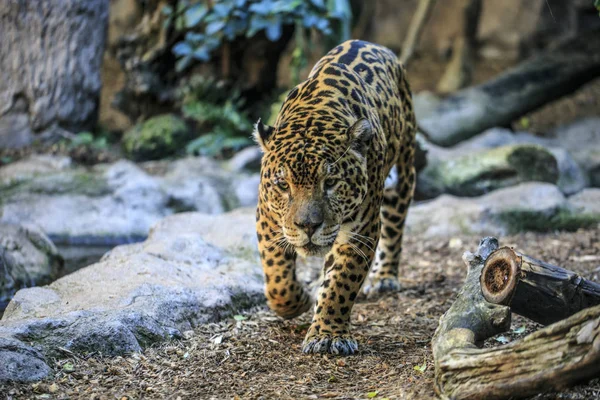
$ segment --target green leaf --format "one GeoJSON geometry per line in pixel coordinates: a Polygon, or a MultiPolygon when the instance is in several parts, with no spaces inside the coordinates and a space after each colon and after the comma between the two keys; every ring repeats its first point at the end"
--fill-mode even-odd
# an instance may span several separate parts
{"type": "Polygon", "coordinates": [[[268,24],[266,30],[266,34],[267,38],[271,41],[276,41],[280,38],[282,33],[282,28],[281,21],[282,20],[278,19],[268,24]]]}
{"type": "Polygon", "coordinates": [[[192,28],[197,26],[208,13],[208,8],[203,4],[195,4],[185,11],[185,24],[187,28],[192,28]]]}
{"type": "Polygon", "coordinates": [[[173,47],[172,52],[177,56],[183,56],[191,54],[193,50],[189,43],[185,42],[179,42],[174,46],[173,47]]]}
{"type": "Polygon", "coordinates": [[[212,22],[206,26],[205,31],[206,35],[213,35],[222,30],[225,25],[226,22],[222,20],[218,20],[220,21],[216,21],[212,22]]]}
{"type": "Polygon", "coordinates": [[[75,369],[74,365],[72,363],[68,362],[64,364],[63,364],[62,368],[65,372],[70,373],[74,371],[75,369]]]}
{"type": "Polygon", "coordinates": [[[421,373],[424,373],[426,371],[427,367],[426,361],[423,361],[425,362],[421,365],[417,365],[413,367],[413,369],[421,373]]]}
{"type": "Polygon", "coordinates": [[[92,133],[88,132],[84,132],[77,134],[74,138],[73,137],[72,144],[76,146],[81,145],[87,145],[91,144],[94,140],[94,137],[92,133]]]}
{"type": "Polygon", "coordinates": [[[242,315],[234,315],[233,318],[237,321],[242,321],[247,320],[247,317],[246,317],[242,315]]]}
{"type": "Polygon", "coordinates": [[[181,72],[188,68],[192,63],[193,59],[189,54],[178,60],[177,61],[175,65],[175,68],[177,72],[181,72]]]}
{"type": "Polygon", "coordinates": [[[374,391],[372,392],[368,392],[367,394],[367,398],[373,398],[377,396],[379,392],[378,391],[374,391]]]}
{"type": "Polygon", "coordinates": [[[522,129],[529,129],[530,125],[530,119],[527,117],[523,117],[519,120],[519,124],[522,129]]]}
{"type": "Polygon", "coordinates": [[[332,375],[328,378],[328,382],[331,383],[337,382],[336,381],[336,377],[333,375],[332,375]]]}

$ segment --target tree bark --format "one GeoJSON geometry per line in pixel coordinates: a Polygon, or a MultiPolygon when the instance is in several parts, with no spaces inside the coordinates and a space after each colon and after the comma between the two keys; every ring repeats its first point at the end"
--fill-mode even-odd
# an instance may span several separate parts
{"type": "Polygon", "coordinates": [[[444,146],[450,146],[469,138],[489,128],[496,126],[505,126],[517,118],[547,103],[573,92],[582,85],[600,75],[600,40],[597,40],[600,31],[596,30],[559,43],[555,48],[549,49],[537,56],[504,73],[497,78],[478,86],[462,90],[440,102],[433,111],[420,118],[419,125],[427,134],[430,140],[436,144],[444,146]]]}
{"type": "MultiPolygon", "coordinates": [[[[479,285],[479,280],[486,261],[499,247],[495,238],[486,238],[481,241],[477,254],[466,252],[463,257],[469,268],[466,281],[455,302],[442,317],[431,344],[435,361],[435,388],[440,397],[456,399],[499,399],[524,397],[552,389],[561,389],[600,374],[600,305],[586,309],[568,318],[540,330],[520,340],[494,348],[477,349],[478,343],[508,329],[510,325],[510,308],[506,305],[490,303],[484,298],[479,285]]],[[[513,266],[509,263],[503,270],[509,270],[513,266]]]]}
{"type": "Polygon", "coordinates": [[[0,148],[21,147],[30,144],[38,133],[66,130],[74,132],[91,129],[97,120],[99,98],[101,86],[100,73],[108,23],[109,0],[0,0],[0,148]]]}
{"type": "Polygon", "coordinates": [[[593,306],[600,305],[600,284],[585,279],[574,272],[544,262],[515,251],[509,248],[501,248],[491,254],[485,263],[480,280],[482,292],[486,300],[492,303],[507,305],[516,313],[539,323],[546,325],[559,321],[570,316],[579,311],[593,306]]]}

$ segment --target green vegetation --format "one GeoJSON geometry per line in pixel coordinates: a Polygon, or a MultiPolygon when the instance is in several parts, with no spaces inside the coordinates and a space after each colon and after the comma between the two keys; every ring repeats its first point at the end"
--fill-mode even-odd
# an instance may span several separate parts
{"type": "Polygon", "coordinates": [[[511,210],[502,212],[498,217],[499,220],[507,225],[511,233],[530,231],[542,232],[563,231],[573,232],[579,229],[590,229],[600,223],[600,214],[576,213],[566,208],[559,208],[551,215],[544,215],[536,211],[520,210],[511,210]]]}
{"type": "Polygon", "coordinates": [[[198,132],[209,132],[189,142],[186,147],[186,153],[210,156],[218,155],[227,150],[236,151],[251,144],[250,135],[252,124],[250,118],[243,109],[244,101],[237,90],[228,88],[224,82],[205,78],[201,76],[194,76],[189,81],[184,83],[180,91],[181,103],[181,110],[184,117],[194,121],[198,132]]]}
{"type": "Polygon", "coordinates": [[[304,46],[308,38],[306,30],[314,29],[338,42],[349,38],[351,14],[349,0],[221,0],[210,5],[205,1],[184,0],[178,2],[177,10],[170,6],[165,6],[162,11],[168,17],[166,23],[173,24],[175,30],[184,34],[184,39],[174,45],[173,52],[178,58],[176,69],[182,71],[195,63],[209,61],[214,53],[226,43],[231,42],[240,37],[250,38],[262,31],[271,42],[281,39],[284,25],[296,26],[296,47],[293,66],[297,68],[301,67],[304,56],[304,46]]]}
{"type": "Polygon", "coordinates": [[[180,118],[171,114],[166,114],[151,118],[146,121],[135,126],[124,134],[122,141],[124,149],[128,156],[137,161],[157,159],[175,154],[178,150],[184,147],[186,143],[190,138],[189,130],[185,122],[180,118]]]}

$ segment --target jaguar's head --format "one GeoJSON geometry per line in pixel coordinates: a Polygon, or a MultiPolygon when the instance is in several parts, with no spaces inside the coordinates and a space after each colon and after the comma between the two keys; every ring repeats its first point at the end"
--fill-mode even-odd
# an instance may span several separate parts
{"type": "Polygon", "coordinates": [[[280,230],[269,234],[273,243],[288,249],[292,249],[301,255],[323,255],[328,252],[336,240],[346,240],[356,222],[356,215],[368,192],[367,152],[373,135],[371,124],[365,119],[361,119],[346,127],[337,127],[333,130],[312,128],[300,131],[293,129],[299,125],[284,123],[274,129],[258,122],[254,134],[256,140],[264,151],[261,168],[260,196],[263,204],[275,224],[280,230]]]}

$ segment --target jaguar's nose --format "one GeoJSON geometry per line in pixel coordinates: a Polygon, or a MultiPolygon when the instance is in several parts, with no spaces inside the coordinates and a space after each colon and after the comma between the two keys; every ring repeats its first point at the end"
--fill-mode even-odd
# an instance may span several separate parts
{"type": "Polygon", "coordinates": [[[305,232],[309,238],[310,239],[317,229],[322,225],[323,221],[322,219],[314,221],[315,220],[310,220],[306,219],[308,220],[299,221],[295,221],[296,226],[297,226],[305,232]]]}

